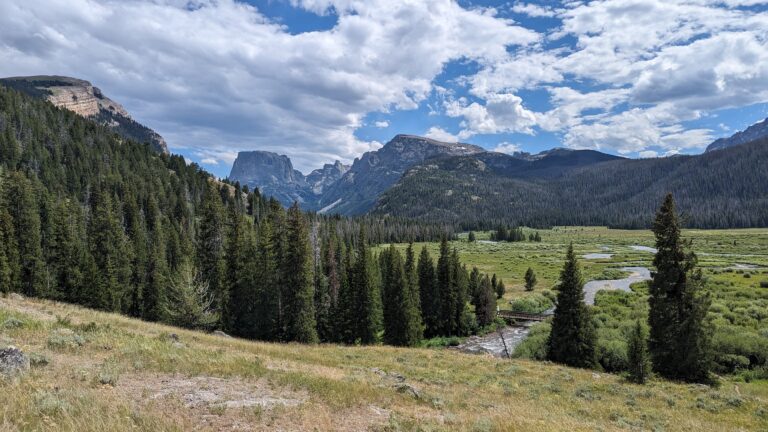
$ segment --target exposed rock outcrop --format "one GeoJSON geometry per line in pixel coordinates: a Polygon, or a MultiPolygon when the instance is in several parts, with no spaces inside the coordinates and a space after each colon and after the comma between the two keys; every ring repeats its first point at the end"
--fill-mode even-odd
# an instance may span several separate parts
{"type": "Polygon", "coordinates": [[[35,97],[43,98],[57,106],[67,109],[87,118],[95,120],[109,127],[122,136],[141,143],[148,142],[156,151],[168,153],[167,145],[164,139],[159,134],[134,120],[121,104],[107,97],[99,88],[94,86],[88,81],[75,78],[59,76],[31,76],[27,77],[16,77],[0,79],[0,84],[10,87],[35,97]]]}

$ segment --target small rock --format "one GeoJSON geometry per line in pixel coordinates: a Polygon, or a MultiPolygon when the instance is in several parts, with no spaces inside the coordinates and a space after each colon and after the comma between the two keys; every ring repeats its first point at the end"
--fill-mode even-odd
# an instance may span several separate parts
{"type": "Polygon", "coordinates": [[[403,383],[396,386],[396,390],[401,393],[408,394],[415,398],[416,399],[420,399],[420,394],[418,390],[416,388],[411,385],[406,383],[403,383]]]}
{"type": "Polygon", "coordinates": [[[22,351],[12,346],[7,348],[0,350],[0,375],[11,377],[25,373],[30,367],[30,360],[22,351]]]}
{"type": "Polygon", "coordinates": [[[231,338],[233,337],[220,330],[216,330],[212,332],[213,335],[226,338],[231,338]]]}

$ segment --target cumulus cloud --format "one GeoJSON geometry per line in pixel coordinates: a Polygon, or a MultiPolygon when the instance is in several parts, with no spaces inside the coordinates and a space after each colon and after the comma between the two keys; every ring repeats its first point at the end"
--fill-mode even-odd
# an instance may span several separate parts
{"type": "Polygon", "coordinates": [[[512,143],[506,142],[502,142],[497,145],[492,151],[497,152],[509,154],[513,154],[521,151],[520,145],[512,143]]]}
{"type": "Polygon", "coordinates": [[[464,98],[450,101],[446,103],[446,114],[451,117],[463,117],[461,124],[462,129],[457,136],[461,139],[465,139],[477,134],[495,134],[505,132],[513,132],[532,133],[532,126],[536,124],[536,114],[524,107],[522,98],[513,94],[489,94],[485,100],[485,104],[474,102],[470,103],[464,98]]]}
{"type": "Polygon", "coordinates": [[[470,59],[487,64],[505,57],[509,47],[537,42],[539,34],[496,16],[492,9],[466,9],[449,0],[414,2],[322,0],[293,1],[295,5],[317,13],[337,13],[337,24],[330,30],[295,34],[261,14],[257,8],[234,0],[198,0],[191,8],[186,0],[97,1],[93,0],[13,0],[0,3],[0,75],[59,73],[88,79],[125,105],[137,117],[166,136],[172,148],[232,150],[261,149],[287,152],[304,171],[330,159],[349,160],[381,144],[357,139],[354,134],[368,112],[415,108],[430,94],[434,77],[453,59],[470,59]]]}
{"type": "Polygon", "coordinates": [[[437,126],[434,126],[429,128],[429,130],[425,134],[426,137],[439,141],[448,142],[457,142],[458,138],[456,135],[452,134],[437,126]]]}
{"type": "Polygon", "coordinates": [[[375,127],[380,128],[385,128],[389,127],[390,123],[387,121],[376,121],[374,124],[375,127]]]}

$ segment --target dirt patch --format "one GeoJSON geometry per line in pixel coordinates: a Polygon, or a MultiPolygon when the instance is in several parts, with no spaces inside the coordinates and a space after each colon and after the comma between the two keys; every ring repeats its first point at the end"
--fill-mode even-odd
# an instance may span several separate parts
{"type": "Polygon", "coordinates": [[[305,393],[284,389],[275,388],[263,379],[255,381],[239,378],[221,378],[205,376],[191,377],[186,377],[179,375],[158,374],[149,376],[145,375],[122,376],[118,388],[126,392],[136,400],[160,401],[170,398],[181,401],[186,408],[235,408],[258,407],[269,409],[279,406],[286,407],[298,406],[308,399],[305,393]]]}

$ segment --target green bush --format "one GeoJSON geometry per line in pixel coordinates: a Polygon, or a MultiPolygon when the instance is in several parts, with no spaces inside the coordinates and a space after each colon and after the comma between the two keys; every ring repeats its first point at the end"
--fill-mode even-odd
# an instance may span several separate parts
{"type": "Polygon", "coordinates": [[[537,360],[546,360],[547,356],[547,342],[551,329],[551,325],[546,322],[542,323],[536,324],[530,328],[529,336],[521,342],[514,350],[512,356],[516,358],[523,358],[537,360]]]}
{"type": "Polygon", "coordinates": [[[541,313],[553,307],[554,303],[547,297],[541,294],[537,293],[522,297],[511,302],[511,309],[516,312],[519,312],[535,314],[541,313]]]}
{"type": "Polygon", "coordinates": [[[598,361],[605,371],[612,372],[624,371],[628,369],[627,347],[627,342],[620,340],[599,340],[597,348],[598,361]]]}

